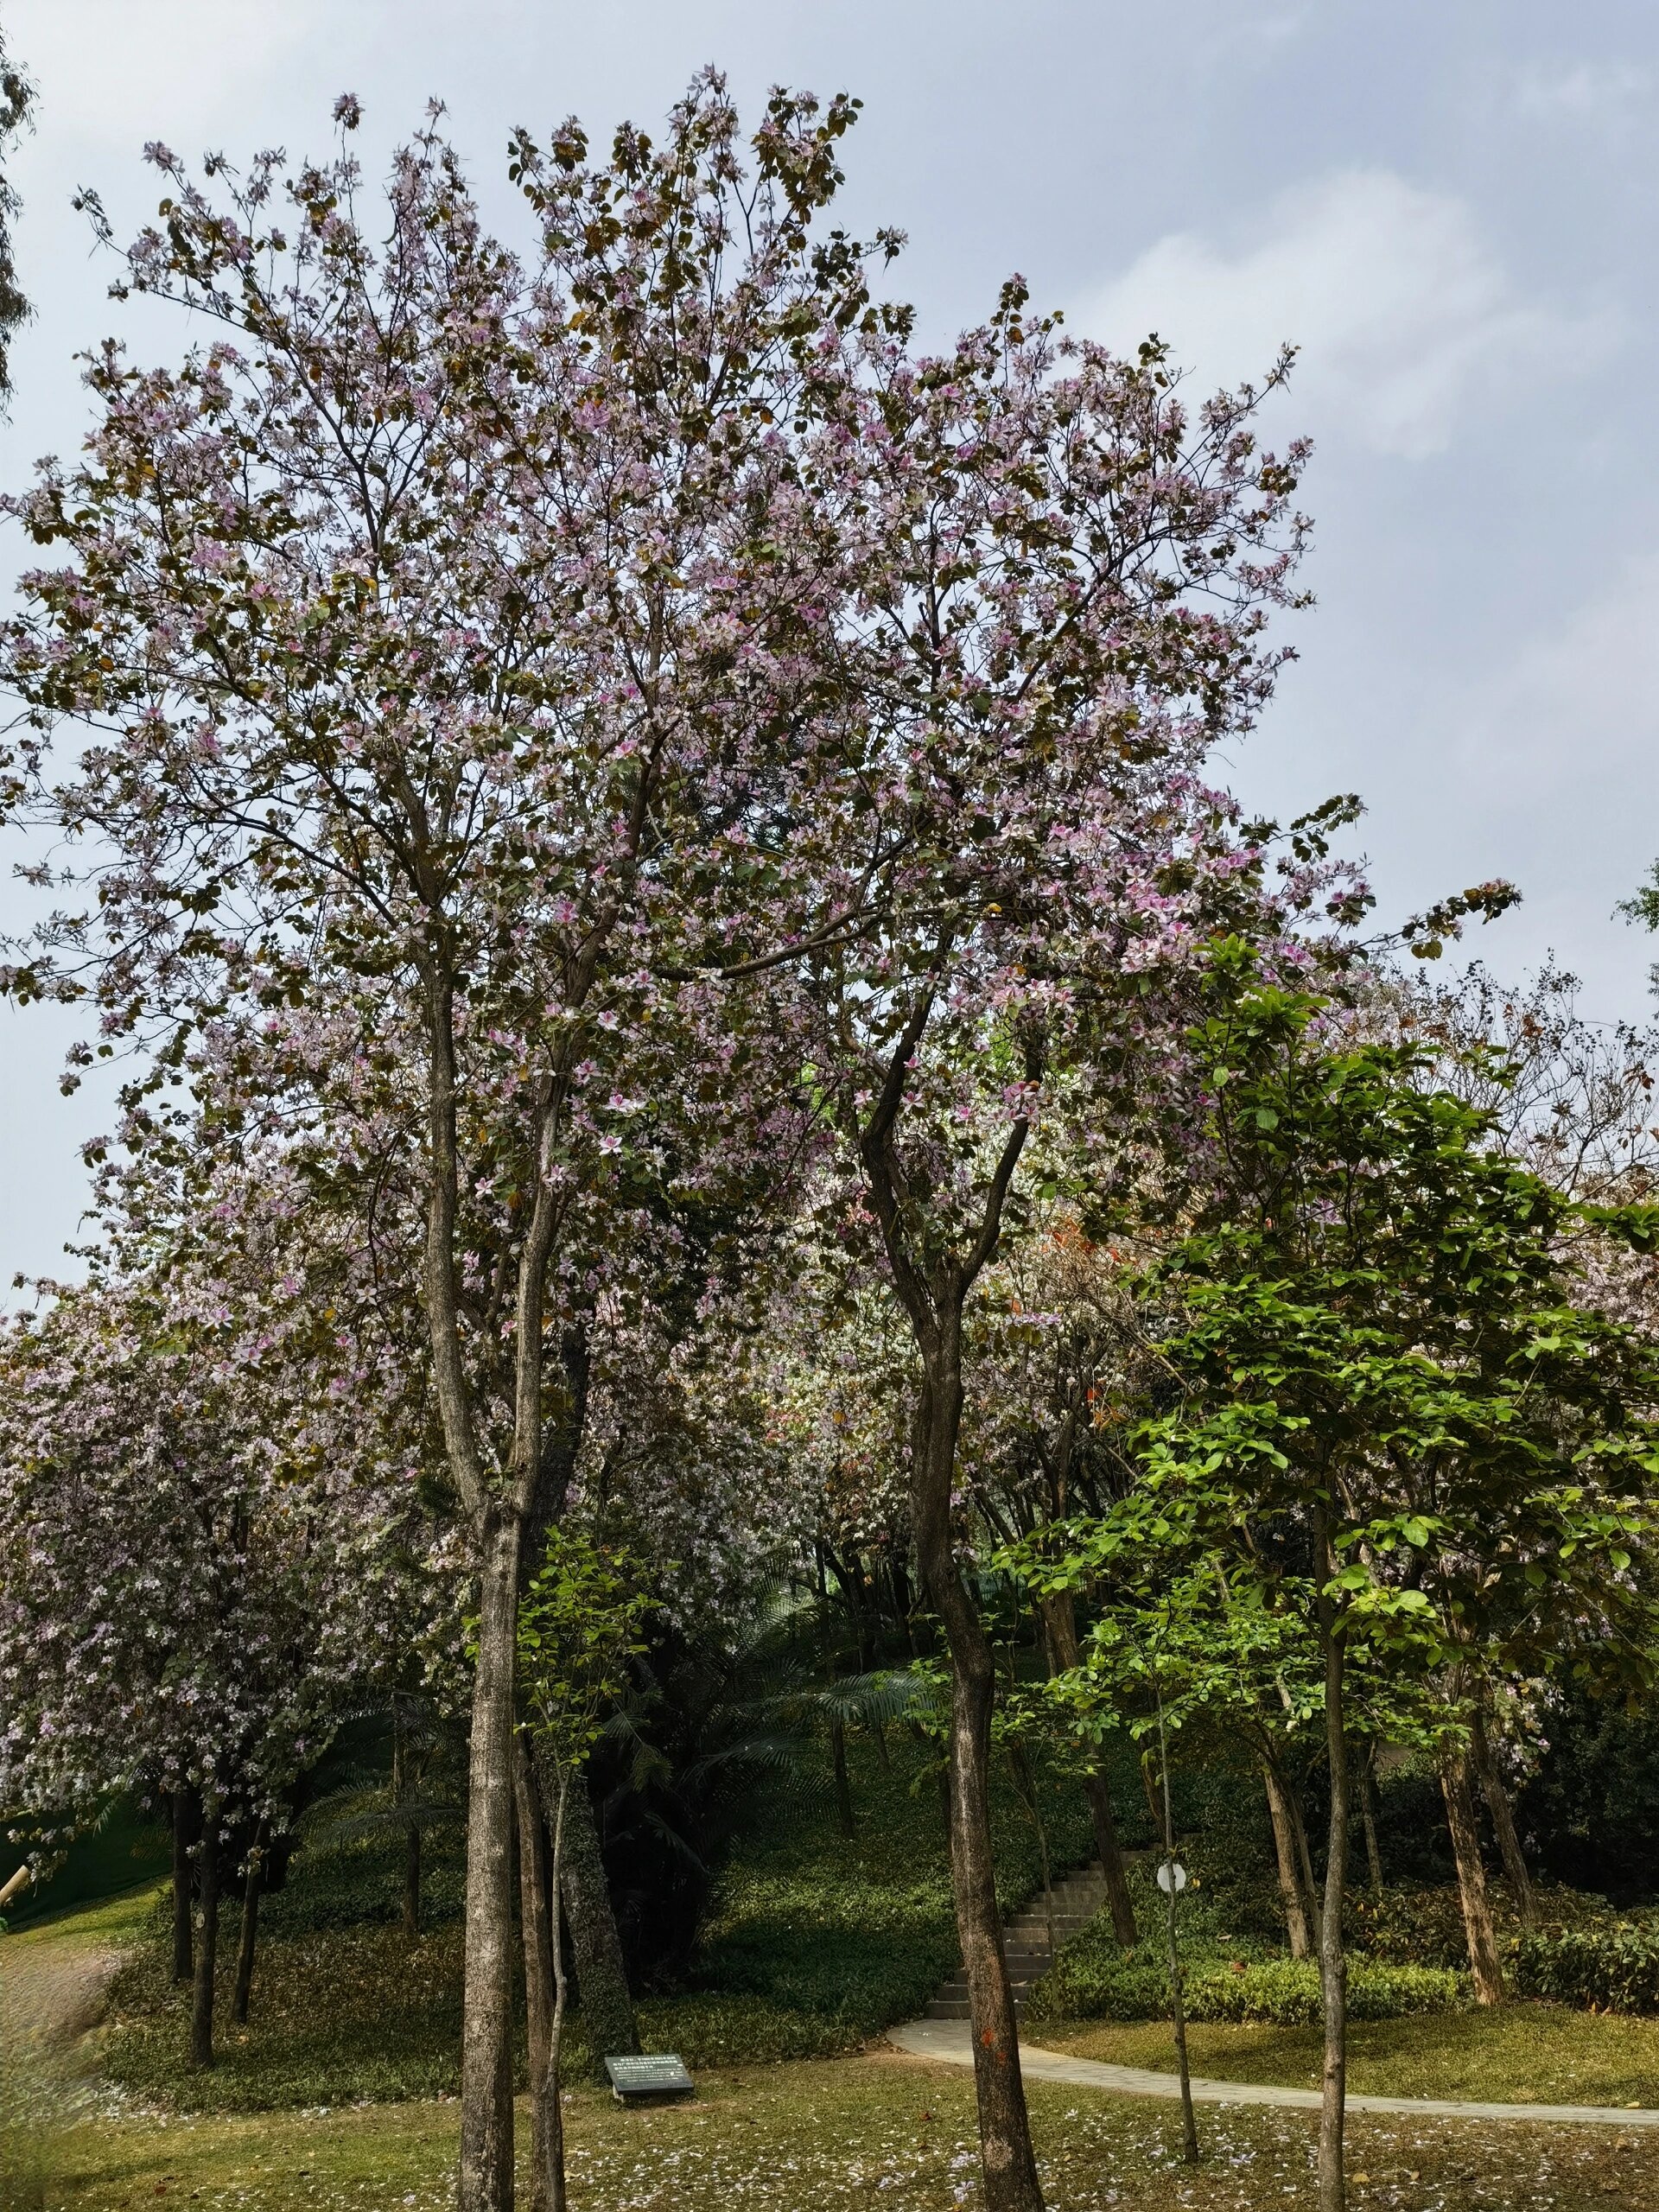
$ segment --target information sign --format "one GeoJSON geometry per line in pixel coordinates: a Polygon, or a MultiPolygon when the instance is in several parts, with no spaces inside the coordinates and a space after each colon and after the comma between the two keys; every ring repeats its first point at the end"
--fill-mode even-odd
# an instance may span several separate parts
{"type": "Polygon", "coordinates": [[[624,2103],[693,2094],[695,2084],[678,2054],[645,2054],[639,2055],[607,2056],[604,2062],[616,2100],[624,2103]]]}

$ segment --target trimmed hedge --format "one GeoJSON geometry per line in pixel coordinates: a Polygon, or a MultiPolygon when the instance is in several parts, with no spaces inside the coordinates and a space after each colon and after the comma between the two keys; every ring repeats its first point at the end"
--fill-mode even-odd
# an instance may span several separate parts
{"type": "Polygon", "coordinates": [[[1552,1928],[1522,1933],[1509,1946],[1512,1982],[1516,1994],[1578,2006],[1634,2014],[1659,2014],[1659,1925],[1646,1920],[1624,1920],[1599,1925],[1552,1928]]]}
{"type": "MultiPolygon", "coordinates": [[[[1063,1949],[1056,1967],[1033,1989],[1027,2010],[1032,2021],[1071,2018],[1129,2021],[1166,2017],[1169,2009],[1168,1976],[1162,1962],[1148,1952],[1109,1954],[1085,1933],[1063,1949]]],[[[1285,1959],[1218,1961],[1212,1957],[1196,1960],[1188,1967],[1185,1992],[1186,2013],[1196,2021],[1298,2025],[1317,2022],[1321,2016],[1319,1973],[1313,1961],[1285,1959]]],[[[1348,2013],[1354,2019],[1376,2019],[1452,2009],[1467,2000],[1465,1978],[1446,1968],[1380,1963],[1350,1956],[1348,1980],[1348,2013]]]]}
{"type": "MultiPolygon", "coordinates": [[[[1319,1973],[1313,1961],[1282,1960],[1209,1968],[1191,1976],[1186,1993],[1189,2014],[1197,2021],[1293,2025],[1315,2024],[1322,2018],[1319,1973]]],[[[1350,1958],[1346,2005],[1350,2019],[1379,2019],[1455,2009],[1465,2001],[1465,1978],[1441,1967],[1380,1965],[1350,1958]]]]}

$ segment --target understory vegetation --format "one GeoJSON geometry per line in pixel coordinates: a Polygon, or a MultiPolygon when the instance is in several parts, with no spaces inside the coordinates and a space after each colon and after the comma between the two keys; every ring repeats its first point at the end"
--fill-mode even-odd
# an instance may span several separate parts
{"type": "MultiPolygon", "coordinates": [[[[958,1957],[940,1794],[930,1752],[896,1732],[884,1761],[869,1737],[849,1746],[856,1833],[842,1836],[827,1790],[798,1776],[791,1787],[756,1790],[716,1878],[686,1969],[669,1985],[647,1983],[638,2006],[646,2046],[677,2050],[694,2068],[845,2054],[921,2010],[958,1957]]],[[[140,1945],[113,1985],[103,2063],[121,2087],[182,2110],[240,2111],[451,2094],[457,2086],[461,1987],[461,1859],[458,1835],[436,1830],[425,1854],[421,1933],[411,1941],[398,1923],[403,1869],[398,1840],[380,1831],[296,1853],[283,1890],[263,1902],[258,1963],[248,2026],[236,2026],[223,1990],[218,2064],[209,2072],[188,2064],[188,1992],[169,1980],[168,1898],[159,1896],[140,1945]]],[[[1010,1910],[1041,1886],[1040,1852],[1032,1820],[1005,1774],[994,1808],[1003,1904],[1010,1910]]],[[[1087,1811],[1074,1783],[1047,1775],[1039,1801],[1055,1864],[1073,1866],[1090,1854],[1087,1811]]],[[[571,2026],[573,2077],[589,2063],[579,2006],[571,2026]]],[[[518,2062],[522,2082],[524,2056],[521,2015],[518,2062]]]]}

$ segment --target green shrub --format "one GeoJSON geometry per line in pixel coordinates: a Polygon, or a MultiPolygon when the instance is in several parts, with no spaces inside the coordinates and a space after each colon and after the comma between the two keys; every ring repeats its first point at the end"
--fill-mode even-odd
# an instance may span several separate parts
{"type": "MultiPolygon", "coordinates": [[[[1119,1949],[1103,1914],[1063,1948],[1054,1967],[1029,1993],[1027,2012],[1033,2024],[1070,2018],[1128,2021],[1166,2017],[1169,2011],[1168,1980],[1158,1922],[1151,1908],[1151,1886],[1142,1871],[1134,1887],[1144,1942],[1131,1954],[1119,1949]]],[[[1195,2020],[1304,2024],[1320,2018],[1318,1966],[1263,1953],[1248,1940],[1229,1939],[1217,1926],[1215,1908],[1200,1904],[1184,1919],[1183,1944],[1187,2012],[1195,2020]]],[[[1382,2018],[1449,2008],[1464,2001],[1464,1977],[1451,1968],[1350,1956],[1349,2011],[1354,2018],[1382,2018]]]]}
{"type": "Polygon", "coordinates": [[[1063,1947],[1055,1966],[1028,1991],[1026,2014],[1031,2024],[1069,2018],[1129,2021],[1159,2018],[1168,2012],[1168,1983],[1166,1967],[1148,1947],[1131,1953],[1085,1946],[1082,1938],[1063,1947]]]}
{"type": "MultiPolygon", "coordinates": [[[[1188,2012],[1197,2021],[1295,2025],[1316,2024],[1322,2017],[1319,1971],[1313,1961],[1281,1960],[1209,1967],[1191,1976],[1186,1991],[1188,2012]]],[[[1351,2019],[1379,2019],[1452,2009],[1465,2000],[1462,1978],[1448,1969],[1408,1965],[1380,1965],[1351,1959],[1348,1973],[1347,2009],[1351,2019]]]]}
{"type": "Polygon", "coordinates": [[[1515,1993],[1580,2006],[1635,2014],[1659,2014],[1659,1926],[1653,1920],[1631,1918],[1579,1926],[1557,1925],[1521,1933],[1507,1946],[1515,1993]]]}
{"type": "MultiPolygon", "coordinates": [[[[1459,1891],[1455,1883],[1439,1885],[1390,1888],[1379,1894],[1369,1890],[1350,1892],[1344,1903],[1344,1921],[1351,1948],[1376,1961],[1440,1966],[1461,1971],[1468,1966],[1467,1943],[1459,1891]]],[[[1605,1900],[1589,1893],[1548,1887],[1538,1891],[1538,1904],[1551,1923],[1573,1928],[1605,1925],[1609,1915],[1605,1900]]],[[[1501,1939],[1520,1935],[1522,1924],[1506,1882],[1489,1877],[1488,1894],[1495,1927],[1501,1939]]]]}

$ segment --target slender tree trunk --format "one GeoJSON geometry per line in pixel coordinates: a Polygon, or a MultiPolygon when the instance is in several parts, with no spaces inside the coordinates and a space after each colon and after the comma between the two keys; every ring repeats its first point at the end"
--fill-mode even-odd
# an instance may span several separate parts
{"type": "Polygon", "coordinates": [[[531,2120],[531,2212],[549,2212],[546,2191],[548,2161],[545,2091],[550,2044],[554,1970],[551,1945],[558,1939],[552,1915],[541,1803],[523,1732],[515,1737],[514,1757],[515,1802],[526,2005],[527,2059],[531,2120]]]}
{"type": "MultiPolygon", "coordinates": [[[[418,1822],[411,1821],[406,1826],[402,1908],[402,1932],[411,1941],[417,1940],[420,1931],[422,1870],[422,1832],[418,1822]]],[[[407,1728],[400,1700],[393,1701],[393,1748],[392,1801],[394,1807],[406,1803],[411,1785],[407,1728]]]]}
{"type": "Polygon", "coordinates": [[[1096,1851],[1105,1878],[1109,1910],[1116,1940],[1126,1949],[1133,1948],[1138,1939],[1138,1929],[1108,1781],[1103,1772],[1096,1766],[1085,1775],[1084,1785],[1090,1808],[1096,1851]]]}
{"type": "Polygon", "coordinates": [[[1311,1927],[1313,1917],[1304,1888],[1285,1784],[1271,1762],[1264,1759],[1262,1765],[1273,1832],[1278,1880],[1292,1958],[1306,1959],[1313,1955],[1311,1927]]]}
{"type": "MultiPolygon", "coordinates": [[[[1084,1789],[1090,1808],[1096,1848],[1104,1876],[1115,1936],[1122,1947],[1133,1949],[1138,1939],[1138,1930],[1109,1786],[1103,1770],[1096,1764],[1084,1773],[1084,1789]]],[[[1069,1592],[1040,1600],[1041,1617],[1055,1662],[1063,1672],[1077,1665],[1081,1656],[1073,1598],[1069,1592]]]]}
{"type": "Polygon", "coordinates": [[[478,1550],[480,1616],[471,1739],[465,1932],[465,1993],[461,2050],[461,2212],[510,2212],[513,2199],[513,2122],[512,2067],[513,1758],[518,1530],[518,1518],[493,1503],[486,1509],[478,1550]]]}
{"type": "Polygon", "coordinates": [[[1510,1797],[1500,1774],[1484,1716],[1478,1709],[1471,1717],[1471,1755],[1482,1794],[1487,1804],[1509,1885],[1514,1895],[1519,1916],[1524,1926],[1535,1924],[1536,1907],[1530,1877],[1516,1829],[1510,1797]]]}
{"type": "Polygon", "coordinates": [[[1160,1692],[1159,1695],[1159,1738],[1163,1859],[1169,1872],[1166,1917],[1167,1955],[1173,2033],[1177,2054],[1183,2126],[1184,2157],[1188,2164],[1198,2164],[1200,2156],[1192,2092],[1184,2005],[1184,1987],[1177,1926],[1178,1895],[1174,1878],[1176,1858],[1166,1745],[1160,1692]]]}
{"type": "Polygon", "coordinates": [[[1478,1836],[1478,1821],[1467,1759],[1462,1753],[1447,1746],[1440,1754],[1440,1778],[1456,1866],[1471,1965],[1478,2003],[1492,2006],[1503,2001],[1503,1987],[1478,1836]]]}
{"type": "Polygon", "coordinates": [[[592,1800],[585,1777],[576,1777],[567,1794],[563,1855],[563,1895],[595,2079],[605,2082],[604,2057],[638,2053],[640,2044],[621,1943],[612,1905],[592,1800]]]}
{"type": "Polygon", "coordinates": [[[262,1826],[251,1849],[244,1888],[242,1916],[233,2001],[233,2018],[238,2025],[247,2025],[257,1945],[259,1910],[264,1875],[264,1833],[262,1826]]]}
{"type": "Polygon", "coordinates": [[[1043,2205],[1020,2072],[1015,2013],[996,1898],[989,1810],[990,1739],[995,1664],[977,1607],[964,1585],[953,1550],[950,1503],[962,1400],[959,1307],[944,1315],[941,1338],[927,1359],[912,1478],[912,1522],[918,1560],[926,1592],[944,1630],[951,1672],[950,1789],[952,1873],[958,1934],[968,1980],[986,2212],[1042,2212],[1043,2205]]]}
{"type": "Polygon", "coordinates": [[[1374,1740],[1367,1739],[1358,1767],[1358,1795],[1371,1886],[1379,1895],[1384,1886],[1376,1815],[1376,1790],[1374,1779],[1376,1748],[1374,1740]]]}
{"type": "Polygon", "coordinates": [[[219,1847],[217,1808],[207,1804],[203,1808],[202,1834],[199,1846],[200,1923],[195,1955],[191,2027],[191,2060],[197,2068],[210,2068],[214,2064],[213,2022],[219,1917],[219,1847]]]}
{"type": "Polygon", "coordinates": [[[176,1983],[190,1981],[194,1978],[193,1885],[192,1847],[200,1832],[200,1808],[194,1792],[182,1784],[171,1794],[173,1926],[172,1946],[172,1979],[176,1983]]]}
{"type": "MultiPolygon", "coordinates": [[[[544,2177],[548,2212],[567,2212],[561,2085],[562,2041],[567,1996],[567,1982],[562,1943],[555,1929],[552,1952],[555,1987],[542,2101],[546,2112],[544,2177]]],[[[566,1813],[570,1790],[569,1770],[562,1768],[558,1773],[551,1854],[551,1893],[557,1896],[562,1887],[566,1813]]]]}
{"type": "Polygon", "coordinates": [[[423,1833],[419,1824],[412,1822],[406,1827],[402,1910],[402,1927],[404,1934],[412,1941],[418,1938],[421,1929],[423,1868],[423,1833]]]}
{"type": "MultiPolygon", "coordinates": [[[[1344,2173],[1346,1980],[1343,1914],[1349,1835],[1344,1656],[1332,1600],[1322,1586],[1318,1602],[1325,1668],[1326,1741],[1331,1787],[1325,1888],[1319,1929],[1324,2038],[1321,2113],[1318,2148],[1318,2201],[1319,2212],[1344,2212],[1344,2173]]],[[[1316,1516],[1319,1572],[1323,1586],[1334,1577],[1336,1563],[1325,1516],[1316,1516]]]]}
{"type": "Polygon", "coordinates": [[[856,1827],[847,1762],[845,1726],[839,1719],[831,1721],[830,1732],[839,1828],[843,1837],[850,1840],[855,1836],[856,1827]]]}

